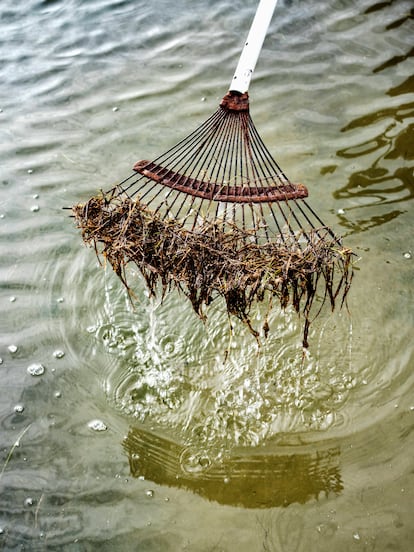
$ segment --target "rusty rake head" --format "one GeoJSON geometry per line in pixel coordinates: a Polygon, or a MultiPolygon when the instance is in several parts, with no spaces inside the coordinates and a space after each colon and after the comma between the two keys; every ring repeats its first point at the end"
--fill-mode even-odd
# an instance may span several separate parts
{"type": "Polygon", "coordinates": [[[138,161],[134,167],[134,173],[110,191],[109,196],[113,201],[126,197],[136,200],[145,205],[164,220],[173,219],[180,222],[184,228],[193,231],[207,221],[219,224],[224,232],[235,227],[242,229],[258,243],[276,240],[287,240],[302,249],[317,237],[337,241],[338,239],[306,202],[308,191],[304,185],[292,183],[271,155],[255,127],[249,112],[248,93],[229,92],[224,97],[215,113],[193,132],[165,153],[153,161],[138,161]]]}

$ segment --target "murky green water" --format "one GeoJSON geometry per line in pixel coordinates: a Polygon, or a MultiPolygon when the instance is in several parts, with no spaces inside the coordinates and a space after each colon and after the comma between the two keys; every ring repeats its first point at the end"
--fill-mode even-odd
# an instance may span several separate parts
{"type": "Polygon", "coordinates": [[[1,550],[278,551],[407,551],[413,548],[414,451],[413,240],[414,147],[413,14],[410,1],[343,1],[311,3],[280,1],[250,90],[252,117],[264,141],[292,180],[303,181],[310,189],[310,203],[360,257],[347,312],[325,313],[312,325],[311,348],[302,359],[300,322],[291,312],[273,314],[271,335],[260,351],[246,330],[235,325],[232,335],[222,306],[213,304],[207,326],[196,319],[184,298],[171,293],[162,304],[148,299],[143,284],[136,279],[137,304],[133,310],[116,276],[98,266],[94,252],[85,248],[62,206],[69,206],[126,177],[135,161],[160,154],[207,118],[216,108],[230,81],[256,2],[140,2],[93,0],[3,2],[0,7],[0,158],[0,304],[2,309],[0,343],[0,546],[1,550]]]}

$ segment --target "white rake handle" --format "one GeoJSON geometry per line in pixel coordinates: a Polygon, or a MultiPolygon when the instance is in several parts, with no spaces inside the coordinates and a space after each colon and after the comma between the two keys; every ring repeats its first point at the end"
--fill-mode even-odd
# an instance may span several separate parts
{"type": "Polygon", "coordinates": [[[257,10],[244,46],[234,75],[230,85],[230,91],[235,91],[243,94],[248,91],[250,81],[264,41],[277,1],[278,0],[260,0],[257,10]]]}

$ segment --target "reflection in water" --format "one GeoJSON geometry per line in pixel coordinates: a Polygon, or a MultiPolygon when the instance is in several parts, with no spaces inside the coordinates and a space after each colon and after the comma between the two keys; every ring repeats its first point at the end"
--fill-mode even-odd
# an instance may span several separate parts
{"type": "MultiPolygon", "coordinates": [[[[342,200],[347,199],[352,201],[352,205],[346,211],[362,209],[364,213],[359,218],[354,216],[352,222],[346,215],[340,218],[341,225],[349,229],[351,233],[359,232],[381,225],[397,217],[405,211],[398,209],[379,213],[379,209],[387,205],[414,199],[414,167],[412,162],[414,158],[414,102],[404,101],[384,108],[354,119],[340,130],[344,132],[359,130],[361,134],[370,138],[336,151],[338,156],[345,159],[357,159],[364,156],[368,159],[364,165],[371,164],[366,168],[353,172],[350,176],[347,184],[334,192],[334,198],[342,200]],[[364,208],[375,207],[376,215],[367,217],[364,208]]],[[[414,77],[410,74],[400,84],[388,89],[385,93],[392,98],[414,93],[414,77]]],[[[394,56],[373,69],[374,74],[402,65],[414,55],[414,47],[405,54],[394,56]]],[[[366,12],[382,9],[389,4],[380,3],[373,6],[366,12]]],[[[387,31],[405,22],[405,18],[387,26],[387,31]]],[[[324,167],[321,174],[332,172],[332,167],[324,167]]]]}
{"type": "Polygon", "coordinates": [[[156,483],[190,490],[208,499],[223,504],[248,508],[267,508],[277,506],[287,506],[293,502],[304,503],[321,495],[340,494],[343,488],[339,467],[339,449],[330,447],[316,449],[304,447],[279,447],[277,453],[259,449],[245,449],[241,452],[212,459],[208,454],[184,446],[164,437],[133,426],[124,441],[124,447],[129,457],[131,474],[135,477],[143,477],[156,483]]]}
{"type": "Polygon", "coordinates": [[[406,54],[402,55],[394,56],[385,62],[374,69],[373,68],[373,73],[377,73],[384,70],[385,69],[395,66],[409,58],[414,56],[414,47],[406,54]]]}
{"type": "MultiPolygon", "coordinates": [[[[408,119],[414,116],[414,103],[407,103],[402,105],[381,110],[353,120],[341,130],[344,132],[358,128],[381,126],[381,131],[368,140],[338,151],[337,155],[347,159],[351,159],[374,154],[374,158],[370,167],[355,172],[350,175],[348,183],[333,194],[336,199],[352,199],[355,204],[347,209],[354,210],[362,207],[383,206],[410,200],[414,198],[414,182],[413,165],[408,163],[414,159],[413,145],[414,141],[414,124],[408,124],[408,119]]],[[[369,218],[354,219],[352,223],[343,217],[341,221],[342,225],[350,229],[354,232],[366,230],[371,227],[380,225],[400,215],[403,211],[399,208],[381,215],[377,214],[369,218]]]]}
{"type": "MultiPolygon", "coordinates": [[[[397,28],[404,24],[404,23],[410,19],[414,19],[414,9],[411,9],[402,14],[402,17],[400,17],[394,21],[388,23],[385,27],[386,30],[389,30],[397,28]]],[[[392,5],[394,0],[387,0],[389,1],[380,2],[376,3],[365,10],[365,14],[367,14],[382,10],[392,5]]]]}

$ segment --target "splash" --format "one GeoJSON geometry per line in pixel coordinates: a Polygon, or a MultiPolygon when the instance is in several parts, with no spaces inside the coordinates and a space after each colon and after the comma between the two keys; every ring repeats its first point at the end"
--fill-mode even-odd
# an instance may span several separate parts
{"type": "MultiPolygon", "coordinates": [[[[351,340],[350,322],[347,315],[326,318],[324,325],[315,332],[317,347],[314,351],[305,351],[300,347],[301,329],[294,312],[278,313],[271,322],[277,330],[260,347],[242,325],[230,327],[228,319],[217,306],[208,326],[196,320],[178,296],[166,298],[162,304],[143,296],[139,307],[134,312],[126,297],[119,301],[119,288],[107,286],[106,294],[105,315],[96,327],[96,334],[113,358],[105,383],[108,395],[118,408],[133,420],[171,433],[188,445],[210,449],[228,450],[235,446],[256,446],[277,435],[326,430],[336,423],[338,411],[358,381],[350,368],[351,340]],[[340,344],[336,339],[340,331],[342,336],[340,344]]],[[[255,317],[260,318],[263,314],[258,310],[255,317]]]]}

